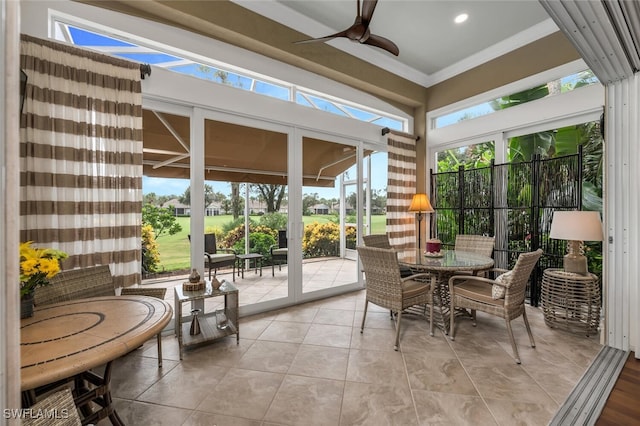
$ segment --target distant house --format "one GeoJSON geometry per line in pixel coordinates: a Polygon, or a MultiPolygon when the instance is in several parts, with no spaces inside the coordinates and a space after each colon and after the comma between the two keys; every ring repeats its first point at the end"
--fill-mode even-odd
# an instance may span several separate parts
{"type": "Polygon", "coordinates": [[[249,213],[252,214],[265,214],[267,210],[265,202],[258,201],[254,200],[250,200],[249,203],[249,213]]]}
{"type": "Polygon", "coordinates": [[[164,208],[169,208],[173,210],[175,216],[190,216],[190,206],[183,204],[177,199],[174,198],[166,202],[161,206],[164,208]]]}
{"type": "Polygon", "coordinates": [[[317,204],[310,207],[313,212],[313,214],[322,214],[324,215],[329,214],[330,208],[330,207],[325,204],[317,204]]]}
{"type": "Polygon", "coordinates": [[[222,210],[221,203],[217,202],[212,202],[206,207],[205,212],[205,216],[217,216],[222,214],[222,210]]]}

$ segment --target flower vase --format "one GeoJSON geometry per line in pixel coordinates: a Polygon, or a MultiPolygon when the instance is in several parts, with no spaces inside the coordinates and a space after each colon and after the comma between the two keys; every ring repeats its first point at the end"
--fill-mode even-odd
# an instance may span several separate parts
{"type": "Polygon", "coordinates": [[[34,297],[32,293],[21,296],[20,302],[21,300],[20,309],[20,319],[28,318],[33,316],[34,301],[34,297]]]}

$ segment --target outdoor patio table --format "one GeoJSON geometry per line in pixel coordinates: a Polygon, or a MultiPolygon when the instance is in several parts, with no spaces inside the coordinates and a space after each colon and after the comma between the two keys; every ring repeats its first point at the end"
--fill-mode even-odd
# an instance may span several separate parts
{"type": "Polygon", "coordinates": [[[74,398],[79,408],[83,408],[83,424],[95,423],[108,416],[113,424],[123,424],[113,407],[110,391],[111,364],[113,360],[135,349],[159,333],[172,318],[172,309],[170,303],[153,297],[126,295],[81,299],[43,306],[35,310],[32,317],[21,320],[21,386],[25,403],[33,403],[30,397],[32,390],[75,379],[77,386],[89,381],[91,389],[82,389],[85,393],[74,398]],[[89,401],[97,401],[101,408],[93,412],[89,409],[89,401]],[[102,377],[90,370],[107,364],[102,377]]]}
{"type": "Polygon", "coordinates": [[[494,260],[490,257],[485,256],[470,252],[450,250],[442,250],[439,257],[422,254],[418,259],[414,250],[400,253],[400,263],[412,269],[415,273],[424,272],[431,273],[431,281],[434,292],[434,323],[448,335],[449,329],[450,307],[450,300],[448,280],[452,276],[457,272],[469,272],[474,273],[491,268],[494,264],[494,260]]]}

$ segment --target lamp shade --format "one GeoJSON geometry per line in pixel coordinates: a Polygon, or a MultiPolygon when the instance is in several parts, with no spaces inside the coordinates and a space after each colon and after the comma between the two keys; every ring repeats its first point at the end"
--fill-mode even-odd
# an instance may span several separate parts
{"type": "Polygon", "coordinates": [[[425,193],[419,193],[414,195],[409,208],[409,212],[432,212],[434,211],[425,193]]]}
{"type": "Polygon", "coordinates": [[[599,212],[593,211],[555,211],[553,217],[549,237],[554,239],[584,241],[603,241],[603,236],[602,224],[599,212]]]}

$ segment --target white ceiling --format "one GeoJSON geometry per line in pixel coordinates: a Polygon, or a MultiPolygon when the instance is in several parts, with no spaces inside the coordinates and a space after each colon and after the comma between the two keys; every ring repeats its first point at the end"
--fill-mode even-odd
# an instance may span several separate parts
{"type": "MultiPolygon", "coordinates": [[[[379,0],[370,24],[371,33],[390,39],[398,45],[401,54],[396,57],[380,49],[352,42],[346,39],[335,39],[327,43],[335,47],[426,87],[437,83],[556,31],[559,29],[537,0],[501,0],[497,1],[477,0],[379,0]],[[469,18],[464,24],[455,24],[452,19],[461,12],[469,14],[469,18]]],[[[355,21],[357,0],[231,0],[239,5],[305,34],[312,38],[326,36],[348,28],[355,21]]]]}

